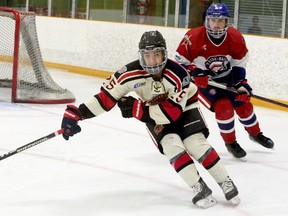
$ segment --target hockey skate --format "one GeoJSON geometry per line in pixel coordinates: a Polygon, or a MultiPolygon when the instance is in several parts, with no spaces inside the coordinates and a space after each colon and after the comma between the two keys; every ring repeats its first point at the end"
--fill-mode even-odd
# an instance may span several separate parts
{"type": "Polygon", "coordinates": [[[256,142],[261,145],[267,148],[272,149],[274,146],[274,142],[269,138],[263,135],[261,131],[257,136],[255,136],[249,135],[249,137],[252,141],[256,142]]]}
{"type": "Polygon", "coordinates": [[[238,158],[244,161],[246,161],[246,157],[245,159],[246,153],[244,149],[242,149],[242,148],[237,142],[236,140],[234,143],[230,144],[225,144],[226,147],[229,153],[230,153],[236,158],[238,158]]]}
{"type": "Polygon", "coordinates": [[[216,200],[215,199],[212,195],[212,191],[211,190],[206,184],[201,177],[200,180],[192,187],[194,195],[195,194],[196,194],[193,198],[192,200],[193,204],[197,205],[199,207],[204,208],[208,208],[213,206],[216,204],[216,200]]]}
{"type": "Polygon", "coordinates": [[[240,202],[240,198],[238,196],[238,192],[237,188],[234,184],[232,180],[228,177],[224,182],[220,183],[219,184],[225,196],[226,200],[231,202],[234,205],[238,205],[240,202]]]}

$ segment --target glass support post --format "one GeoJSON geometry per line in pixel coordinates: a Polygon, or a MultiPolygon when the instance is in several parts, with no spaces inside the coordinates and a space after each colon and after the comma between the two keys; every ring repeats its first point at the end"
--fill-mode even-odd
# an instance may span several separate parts
{"type": "Polygon", "coordinates": [[[75,18],[76,10],[76,0],[72,0],[71,14],[71,18],[75,18]]]}
{"type": "Polygon", "coordinates": [[[234,26],[237,30],[238,28],[239,14],[239,1],[241,0],[235,0],[234,16],[234,26]]]}
{"type": "Polygon", "coordinates": [[[282,17],[282,21],[281,34],[281,38],[285,38],[286,25],[287,19],[286,20],[287,14],[287,0],[283,0],[283,4],[282,17]]]}
{"type": "Polygon", "coordinates": [[[188,28],[189,26],[189,16],[190,4],[190,0],[186,0],[186,8],[185,23],[185,28],[188,28]]]}
{"type": "Polygon", "coordinates": [[[175,16],[174,23],[174,27],[178,27],[179,19],[179,6],[180,2],[181,1],[177,0],[175,2],[175,16]]]}
{"type": "Polygon", "coordinates": [[[164,26],[168,26],[168,22],[169,10],[169,0],[165,0],[165,10],[164,14],[165,12],[164,17],[164,26]]]}
{"type": "Polygon", "coordinates": [[[29,0],[26,0],[25,7],[25,11],[28,12],[29,10],[29,0]]]}
{"type": "Polygon", "coordinates": [[[90,15],[90,0],[87,0],[86,3],[86,20],[88,20],[90,15]]]}
{"type": "Polygon", "coordinates": [[[123,0],[123,16],[122,21],[123,23],[127,22],[127,18],[128,6],[128,0],[123,0]]]}
{"type": "Polygon", "coordinates": [[[48,0],[47,5],[48,3],[47,7],[48,5],[48,14],[46,15],[51,16],[52,14],[52,0],[48,0]]]}

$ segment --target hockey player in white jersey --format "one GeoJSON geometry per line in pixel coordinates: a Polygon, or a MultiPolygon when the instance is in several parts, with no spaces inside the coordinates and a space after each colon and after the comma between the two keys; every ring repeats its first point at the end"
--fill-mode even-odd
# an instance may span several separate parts
{"type": "Polygon", "coordinates": [[[209,132],[201,113],[197,96],[197,87],[190,80],[189,74],[181,65],[167,58],[166,42],[162,35],[159,31],[148,31],[143,34],[139,43],[139,59],[126,65],[109,77],[102,86],[99,92],[88,101],[82,104],[78,107],[72,105],[68,105],[65,111],[61,126],[64,130],[63,137],[67,140],[75,134],[81,131],[78,121],[83,120],[97,116],[112,109],[117,103],[124,118],[129,118],[133,117],[145,123],[152,139],[158,147],[159,151],[165,155],[175,170],[192,190],[194,194],[192,200],[195,205],[203,208],[207,208],[216,204],[216,200],[212,195],[212,191],[207,185],[197,170],[194,161],[198,161],[210,174],[219,185],[223,191],[226,199],[235,205],[239,204],[238,190],[228,174],[216,150],[208,143],[207,139],[209,132]],[[126,96],[129,92],[137,93],[139,100],[131,96],[126,96]]]}

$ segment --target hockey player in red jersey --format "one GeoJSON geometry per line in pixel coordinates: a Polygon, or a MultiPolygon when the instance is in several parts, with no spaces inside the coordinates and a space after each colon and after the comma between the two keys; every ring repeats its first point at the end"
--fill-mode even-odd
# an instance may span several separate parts
{"type": "Polygon", "coordinates": [[[211,190],[200,176],[193,160],[198,161],[206,169],[219,185],[223,191],[225,198],[235,205],[239,204],[238,190],[229,176],[218,154],[215,150],[208,142],[206,138],[209,133],[199,108],[200,106],[197,95],[197,88],[194,84],[190,82],[190,77],[186,69],[179,64],[172,60],[167,58],[166,42],[161,33],[157,31],[148,31],[143,34],[139,43],[139,59],[128,64],[110,76],[102,86],[99,93],[94,96],[88,101],[77,107],[73,105],[68,105],[65,111],[61,126],[64,130],[63,137],[67,140],[75,134],[81,131],[78,121],[94,117],[112,109],[117,103],[124,118],[129,118],[133,117],[145,123],[152,139],[158,147],[160,152],[166,156],[171,164],[177,172],[192,190],[194,194],[192,202],[198,206],[205,208],[212,206],[216,203],[211,190]],[[131,96],[126,96],[129,92],[137,93],[139,100],[131,96]]]}
{"type": "Polygon", "coordinates": [[[245,150],[241,148],[236,139],[234,124],[234,111],[235,111],[249,135],[250,139],[267,148],[273,148],[274,144],[272,140],[262,134],[252,105],[250,101],[250,97],[252,89],[247,82],[246,75],[246,66],[248,59],[248,51],[243,37],[239,31],[232,27],[228,27],[229,12],[227,6],[223,3],[212,3],[206,13],[205,27],[203,26],[191,29],[187,32],[177,48],[176,60],[187,67],[188,67],[196,85],[199,87],[199,99],[203,105],[215,113],[216,120],[222,137],[229,152],[237,158],[242,158],[246,156],[245,150]],[[208,80],[226,85],[228,87],[232,87],[238,90],[239,94],[232,93],[225,90],[208,85],[208,80]]]}

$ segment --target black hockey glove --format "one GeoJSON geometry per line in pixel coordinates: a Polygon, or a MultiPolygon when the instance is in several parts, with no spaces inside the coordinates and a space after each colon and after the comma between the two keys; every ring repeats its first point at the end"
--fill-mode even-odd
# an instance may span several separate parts
{"type": "Polygon", "coordinates": [[[238,82],[234,85],[235,89],[238,89],[236,90],[240,93],[237,95],[236,94],[236,98],[238,101],[249,102],[250,100],[250,98],[252,94],[252,89],[249,84],[248,84],[246,79],[244,79],[238,82]]]}
{"type": "Polygon", "coordinates": [[[82,120],[81,115],[77,107],[73,105],[67,105],[67,107],[65,110],[64,115],[62,121],[61,128],[65,129],[62,135],[65,140],[69,140],[69,137],[73,136],[73,135],[78,133],[81,131],[81,127],[78,125],[78,121],[81,120],[82,120]]]}
{"type": "Polygon", "coordinates": [[[122,97],[118,102],[118,106],[120,109],[123,117],[125,118],[129,118],[133,117],[143,122],[147,122],[152,120],[149,115],[148,107],[145,107],[144,103],[140,100],[138,100],[134,98],[131,96],[127,97],[122,97]]]}

